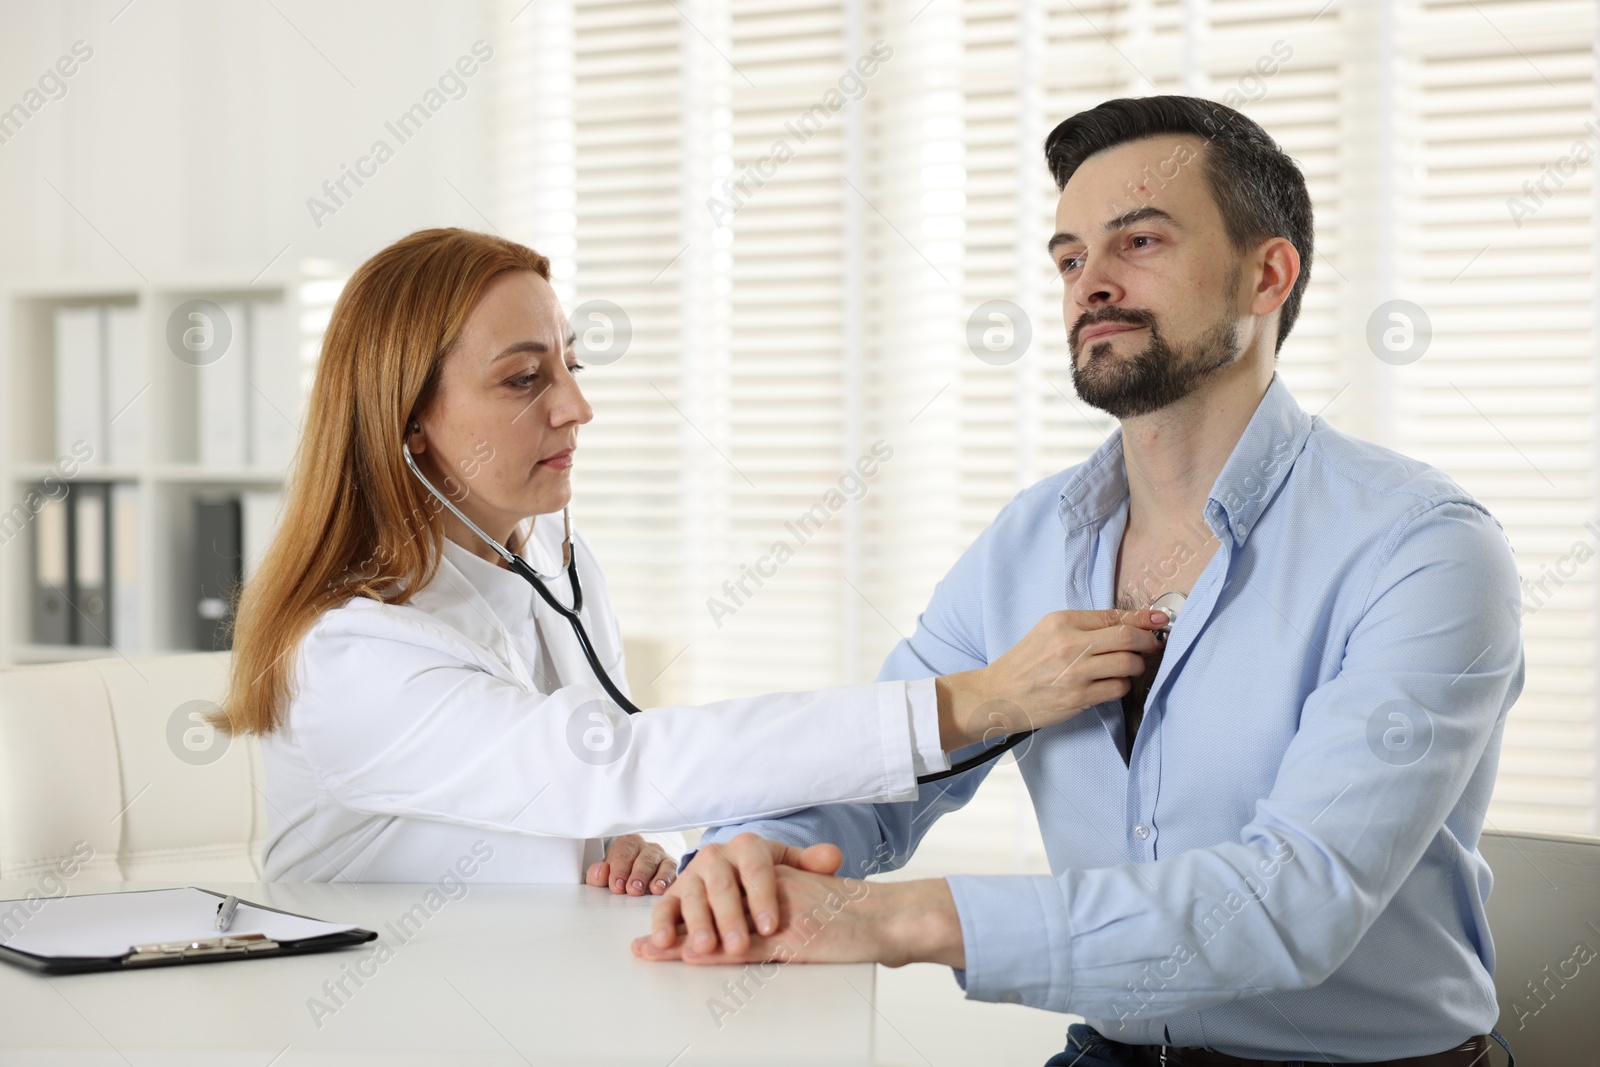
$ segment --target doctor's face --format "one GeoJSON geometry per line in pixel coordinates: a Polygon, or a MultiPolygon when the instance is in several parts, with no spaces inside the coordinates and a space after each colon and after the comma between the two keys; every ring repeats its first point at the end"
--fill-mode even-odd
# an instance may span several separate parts
{"type": "Polygon", "coordinates": [[[1090,156],[1072,175],[1059,200],[1049,253],[1064,283],[1063,302],[1075,389],[1086,402],[1120,419],[1159,410],[1190,395],[1239,361],[1258,328],[1244,313],[1249,299],[1239,291],[1244,261],[1230,243],[1203,170],[1203,139],[1174,133],[1119,145],[1090,156]]]}
{"type": "Polygon", "coordinates": [[[570,476],[579,430],[593,415],[573,376],[580,368],[573,353],[572,331],[547,280],[528,270],[503,273],[491,283],[465,323],[458,342],[442,360],[438,389],[428,409],[419,414],[420,433],[409,434],[407,442],[423,472],[484,530],[505,544],[516,524],[531,515],[558,511],[571,500],[570,476]]]}

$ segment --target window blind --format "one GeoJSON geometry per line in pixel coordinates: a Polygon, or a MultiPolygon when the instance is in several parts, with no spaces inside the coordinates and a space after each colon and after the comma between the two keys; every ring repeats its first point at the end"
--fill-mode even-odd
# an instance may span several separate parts
{"type": "MultiPolygon", "coordinates": [[[[1307,412],[1446,470],[1506,524],[1523,577],[1528,683],[1508,727],[1490,820],[1496,826],[1596,831],[1595,625],[1594,374],[1594,10],[1579,0],[1413,0],[1383,5],[1305,0],[578,0],[540,0],[528,41],[569,42],[571,72],[528,73],[542,103],[507,102],[506,214],[553,243],[569,309],[603,298],[624,309],[632,331],[626,354],[583,379],[597,416],[583,436],[575,513],[600,552],[626,630],[659,645],[662,690],[686,701],[866,679],[916,617],[940,575],[1018,489],[1088,456],[1114,424],[1078,400],[1072,388],[1057,279],[1044,252],[1057,195],[1042,161],[1042,138],[1058,120],[1113,96],[1188,91],[1226,102],[1262,123],[1306,172],[1318,222],[1311,283],[1278,367],[1307,412]],[[1396,298],[1423,308],[1433,331],[1425,356],[1410,363],[1381,360],[1365,339],[1373,312],[1396,298]],[[1030,337],[1018,359],[971,342],[977,337],[1030,337]],[[1016,306],[998,321],[984,315],[995,300],[1016,306]],[[872,74],[847,76],[877,46],[872,74]],[[846,477],[862,456],[875,473],[846,477]]],[[[1013,782],[974,801],[972,848],[1031,818],[1013,782]]]]}

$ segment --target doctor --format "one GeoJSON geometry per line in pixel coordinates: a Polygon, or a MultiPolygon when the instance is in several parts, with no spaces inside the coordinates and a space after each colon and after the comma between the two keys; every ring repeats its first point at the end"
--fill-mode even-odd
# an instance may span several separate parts
{"type": "MultiPolygon", "coordinates": [[[[936,678],[854,685],[626,714],[608,697],[569,625],[472,527],[515,551],[542,575],[560,574],[578,431],[593,415],[574,379],[573,338],[549,282],[549,261],[526,247],[481,233],[441,228],[414,233],[381,251],[354,273],[335,307],[325,337],[280,532],[239,602],[224,728],[261,735],[270,821],[264,876],[275,880],[433,881],[458,864],[478,864],[480,882],[586,882],[635,895],[664,892],[673,879],[681,829],[770,816],[824,803],[880,803],[915,799],[918,776],[949,768],[947,753],[983,739],[1058,722],[1129,690],[1167,619],[1158,612],[1068,611],[1048,613],[1006,654],[984,668],[936,678]]],[[[579,614],[603,669],[623,691],[623,647],[598,563],[580,534],[569,543],[585,596],[579,614]]],[[[566,581],[550,583],[556,596],[570,596],[566,581]]]]}

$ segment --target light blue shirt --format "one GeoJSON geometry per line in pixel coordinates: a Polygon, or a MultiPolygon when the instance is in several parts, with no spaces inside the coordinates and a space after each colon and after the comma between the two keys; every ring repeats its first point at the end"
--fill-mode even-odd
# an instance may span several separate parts
{"type": "MultiPolygon", "coordinates": [[[[1483,908],[1493,879],[1476,847],[1492,790],[1506,715],[1524,685],[1519,579],[1499,521],[1438,469],[1347,435],[1304,412],[1276,374],[1209,494],[1203,519],[1220,542],[1175,622],[1126,766],[1120,701],[1106,702],[1035,735],[1018,760],[1038,815],[1052,875],[949,876],[965,942],[967,997],[1080,1014],[1114,1041],[1208,1047],[1246,1058],[1368,1061],[1436,1053],[1495,1026],[1494,951],[1483,908]]],[[[912,679],[979,668],[1007,651],[1048,611],[1113,607],[1116,562],[1130,504],[1119,428],[1084,462],[1018,493],[937,586],[913,636],[891,651],[879,679],[912,679]]],[[[748,830],[793,844],[833,841],[845,851],[843,873],[856,876],[902,866],[938,816],[966,804],[988,767],[930,786],[913,802],[819,808],[709,832],[708,843],[748,830]]]]}

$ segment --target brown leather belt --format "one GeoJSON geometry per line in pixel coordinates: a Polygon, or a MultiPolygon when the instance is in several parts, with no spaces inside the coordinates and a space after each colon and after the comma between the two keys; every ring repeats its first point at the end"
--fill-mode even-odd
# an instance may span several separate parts
{"type": "MultiPolygon", "coordinates": [[[[1285,1067],[1285,1061],[1270,1061],[1241,1058],[1206,1049],[1159,1046],[1139,1046],[1149,1067],[1285,1067]]],[[[1488,1051],[1492,1043],[1486,1034],[1469,1039],[1455,1048],[1434,1054],[1362,1064],[1347,1064],[1340,1067],[1489,1067],[1488,1051]]],[[[1315,1063],[1316,1057],[1304,1062],[1315,1063]]]]}

